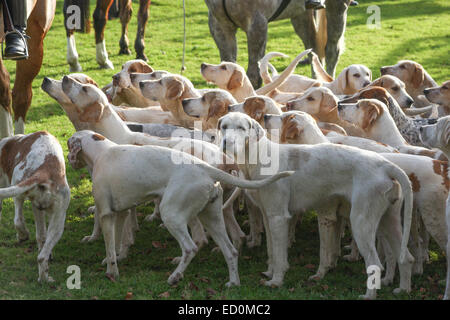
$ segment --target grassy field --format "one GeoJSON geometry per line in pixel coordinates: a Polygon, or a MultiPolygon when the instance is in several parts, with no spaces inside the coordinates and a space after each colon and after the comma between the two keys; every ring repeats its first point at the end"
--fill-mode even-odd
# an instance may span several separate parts
{"type": "MultiPolygon", "coordinates": [[[[202,249],[186,271],[184,279],[175,287],[168,286],[166,280],[175,267],[168,262],[180,253],[176,242],[165,229],[159,227],[160,222],[147,223],[141,219],[153,209],[143,206],[139,208],[140,230],[128,258],[119,265],[121,279],[113,283],[105,277],[105,267],[100,264],[105,255],[103,240],[90,244],[79,243],[83,236],[90,234],[94,218],[86,212],[93,203],[89,176],[85,170],[75,171],[68,165],[67,173],[72,195],[64,235],[54,250],[54,258],[50,265],[50,273],[57,282],[50,285],[42,285],[37,282],[37,250],[34,238],[34,223],[30,205],[25,205],[26,222],[32,235],[31,240],[17,244],[13,221],[13,205],[11,200],[5,201],[0,226],[0,299],[123,299],[127,296],[136,299],[354,299],[365,291],[366,276],[363,262],[351,263],[340,260],[337,268],[319,282],[306,281],[318,266],[319,244],[316,219],[311,212],[298,228],[296,242],[289,252],[290,269],[287,273],[284,287],[277,289],[260,286],[261,272],[266,270],[266,246],[254,249],[243,248],[239,262],[239,269],[242,286],[229,289],[224,287],[228,275],[224,259],[220,253],[212,253],[213,243],[202,249]],[[82,285],[80,290],[66,289],[67,269],[69,265],[80,265],[82,285]]],[[[366,64],[373,72],[374,79],[379,76],[379,67],[405,59],[415,60],[422,64],[437,82],[441,83],[449,78],[450,35],[448,25],[450,18],[450,3],[445,0],[371,0],[360,0],[360,5],[349,9],[346,37],[346,50],[342,55],[336,72],[353,63],[366,64]],[[369,30],[366,25],[367,15],[366,10],[369,5],[379,5],[381,9],[381,30],[369,30]]],[[[33,85],[34,98],[27,120],[26,133],[45,129],[57,136],[67,156],[66,142],[75,130],[59,105],[40,89],[43,77],[61,78],[69,70],[65,60],[66,42],[62,16],[62,1],[58,0],[56,19],[45,41],[45,53],[43,66],[33,85]]],[[[146,52],[153,67],[179,73],[181,65],[183,30],[182,1],[153,0],[146,38],[146,52]]],[[[187,69],[184,74],[199,88],[207,86],[199,71],[201,62],[220,63],[217,47],[209,34],[206,5],[203,0],[187,0],[187,69]]],[[[99,70],[95,61],[94,34],[78,34],[77,39],[80,62],[85,72],[101,85],[107,84],[123,63],[135,56],[119,56],[120,21],[109,21],[106,33],[107,48],[116,70],[99,70]]],[[[395,286],[381,288],[378,296],[383,299],[438,299],[443,295],[446,263],[444,257],[433,242],[430,263],[426,265],[424,275],[414,277],[412,294],[395,296],[391,293],[395,286]]],[[[288,20],[270,24],[267,51],[282,51],[292,57],[304,49],[288,20]]],[[[245,34],[240,31],[238,35],[239,43],[239,63],[245,66],[247,62],[245,34]]],[[[129,27],[130,39],[133,44],[136,30],[135,14],[129,27]]],[[[289,63],[289,59],[274,61],[277,68],[281,69],[289,63]]],[[[310,76],[309,66],[301,66],[296,72],[310,76]]],[[[8,61],[7,66],[14,82],[14,64],[8,61]]],[[[138,8],[134,2],[134,14],[138,8]]],[[[238,217],[241,222],[246,218],[238,217]]],[[[343,243],[348,243],[348,236],[343,243]]]]}

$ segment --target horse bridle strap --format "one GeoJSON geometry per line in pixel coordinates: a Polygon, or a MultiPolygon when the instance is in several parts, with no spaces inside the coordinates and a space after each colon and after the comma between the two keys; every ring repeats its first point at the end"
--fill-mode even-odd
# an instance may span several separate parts
{"type": "MultiPolygon", "coordinates": [[[[274,21],[275,19],[279,17],[289,4],[290,4],[291,0],[282,0],[281,4],[280,5],[273,15],[268,19],[268,22],[274,21]]],[[[222,0],[222,3],[225,14],[229,21],[230,20],[231,21],[233,25],[237,27],[237,25],[233,20],[229,14],[226,5],[226,0],[222,0]]]]}

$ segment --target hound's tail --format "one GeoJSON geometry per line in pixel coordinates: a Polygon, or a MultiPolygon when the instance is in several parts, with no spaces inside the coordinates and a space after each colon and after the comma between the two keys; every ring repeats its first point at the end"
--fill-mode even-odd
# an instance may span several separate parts
{"type": "Polygon", "coordinates": [[[201,165],[209,174],[211,178],[217,181],[228,184],[236,186],[241,188],[252,189],[258,189],[268,185],[278,180],[292,175],[295,171],[285,171],[277,173],[267,178],[259,180],[244,180],[224,172],[216,168],[209,165],[201,165]]]}
{"type": "Polygon", "coordinates": [[[403,217],[403,232],[401,244],[400,258],[400,262],[404,263],[406,258],[407,248],[410,233],[412,217],[413,201],[413,196],[411,184],[409,179],[407,175],[400,169],[396,166],[391,165],[389,172],[390,177],[398,181],[402,189],[402,192],[404,196],[403,217]]]}
{"type": "Polygon", "coordinates": [[[266,85],[272,82],[272,79],[269,73],[268,69],[270,68],[274,77],[277,73],[276,70],[269,62],[271,58],[276,57],[280,57],[287,58],[288,56],[282,53],[278,52],[271,52],[267,54],[259,61],[260,67],[260,75],[265,85],[266,85]]]}
{"type": "Polygon", "coordinates": [[[274,90],[283,84],[286,80],[294,71],[297,65],[301,60],[302,58],[311,52],[312,52],[312,49],[307,49],[298,55],[288,66],[280,75],[276,80],[255,91],[257,95],[264,95],[274,90]]]}
{"type": "Polygon", "coordinates": [[[33,188],[39,184],[40,182],[36,180],[36,179],[32,177],[16,185],[5,188],[0,188],[0,199],[15,197],[19,196],[33,188]]]}
{"type": "Polygon", "coordinates": [[[320,80],[324,82],[331,82],[335,80],[325,71],[325,70],[319,60],[318,56],[313,52],[312,55],[312,66],[318,80],[320,80]]]}

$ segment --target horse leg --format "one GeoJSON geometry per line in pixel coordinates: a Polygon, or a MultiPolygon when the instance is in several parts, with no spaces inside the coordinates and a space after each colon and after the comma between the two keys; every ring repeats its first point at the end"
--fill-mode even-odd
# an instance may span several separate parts
{"type": "Polygon", "coordinates": [[[120,6],[120,19],[122,27],[122,33],[119,44],[120,47],[119,54],[131,55],[131,51],[129,50],[128,29],[128,24],[131,19],[132,13],[132,5],[131,0],[120,0],[119,4],[120,6]]]}
{"type": "Polygon", "coordinates": [[[69,70],[71,73],[74,72],[81,72],[82,68],[78,60],[79,56],[77,51],[75,39],[74,30],[66,30],[67,40],[67,53],[66,58],[67,62],[69,65],[69,70]]]}
{"type": "Polygon", "coordinates": [[[95,36],[96,46],[96,58],[97,62],[101,68],[108,69],[114,69],[113,63],[109,60],[104,38],[104,32],[107,20],[107,14],[111,5],[114,0],[97,0],[97,4],[93,15],[94,21],[95,36]]]}
{"type": "Polygon", "coordinates": [[[43,56],[43,41],[50,27],[54,17],[55,5],[51,6],[46,5],[45,2],[38,2],[28,19],[27,33],[31,38],[28,42],[29,58],[25,60],[18,60],[16,66],[16,77],[12,94],[12,107],[14,111],[15,129],[15,134],[23,134],[25,130],[24,125],[27,112],[31,104],[32,96],[32,82],[39,72],[42,64],[43,56]]]}
{"type": "Polygon", "coordinates": [[[138,25],[135,43],[134,46],[136,53],[136,58],[141,59],[148,62],[148,59],[144,52],[145,46],[145,41],[144,43],[145,35],[145,29],[148,21],[149,13],[149,8],[152,0],[140,0],[140,4],[138,14],[138,25]]]}
{"type": "Polygon", "coordinates": [[[10,80],[10,76],[0,57],[0,139],[11,136],[13,135],[13,131],[11,111],[11,103],[10,80]]]}

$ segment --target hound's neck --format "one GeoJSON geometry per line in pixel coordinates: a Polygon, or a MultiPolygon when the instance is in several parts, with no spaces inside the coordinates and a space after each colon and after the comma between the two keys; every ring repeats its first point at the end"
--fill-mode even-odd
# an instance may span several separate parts
{"type": "Polygon", "coordinates": [[[407,145],[406,140],[402,136],[400,132],[394,122],[391,116],[387,113],[383,113],[383,114],[376,122],[372,127],[369,135],[371,139],[387,144],[393,147],[397,147],[407,145]]]}
{"type": "Polygon", "coordinates": [[[173,115],[175,119],[179,121],[182,126],[190,128],[194,126],[194,121],[196,121],[196,118],[191,117],[186,114],[183,109],[182,104],[182,100],[189,98],[197,98],[201,97],[200,93],[193,87],[185,86],[185,89],[183,93],[179,98],[175,99],[160,99],[161,107],[164,110],[169,110],[173,115]]]}
{"type": "Polygon", "coordinates": [[[112,141],[118,144],[133,144],[134,142],[131,137],[133,136],[132,132],[127,126],[123,120],[113,111],[109,105],[106,105],[104,109],[103,114],[99,122],[94,123],[95,128],[94,131],[103,135],[112,141]]]}
{"type": "Polygon", "coordinates": [[[88,137],[82,140],[82,151],[83,151],[81,156],[83,160],[86,164],[88,168],[89,172],[92,172],[96,161],[103,152],[107,149],[111,147],[117,145],[111,141],[107,140],[100,140],[96,141],[91,138],[92,137],[88,137]],[[89,139],[91,141],[85,141],[89,139]]]}
{"type": "Polygon", "coordinates": [[[245,77],[243,84],[243,86],[236,89],[230,90],[225,86],[221,87],[221,89],[225,90],[231,93],[238,103],[244,102],[245,99],[249,97],[257,95],[249,79],[245,77]]]}
{"type": "Polygon", "coordinates": [[[304,136],[304,138],[300,141],[299,141],[295,143],[304,144],[313,144],[328,143],[329,141],[320,130],[318,127],[317,130],[310,130],[302,136],[304,136]]]}
{"type": "Polygon", "coordinates": [[[398,129],[402,130],[401,129],[410,125],[412,121],[412,119],[408,118],[403,111],[396,101],[392,98],[387,105],[390,113],[398,129]]]}

